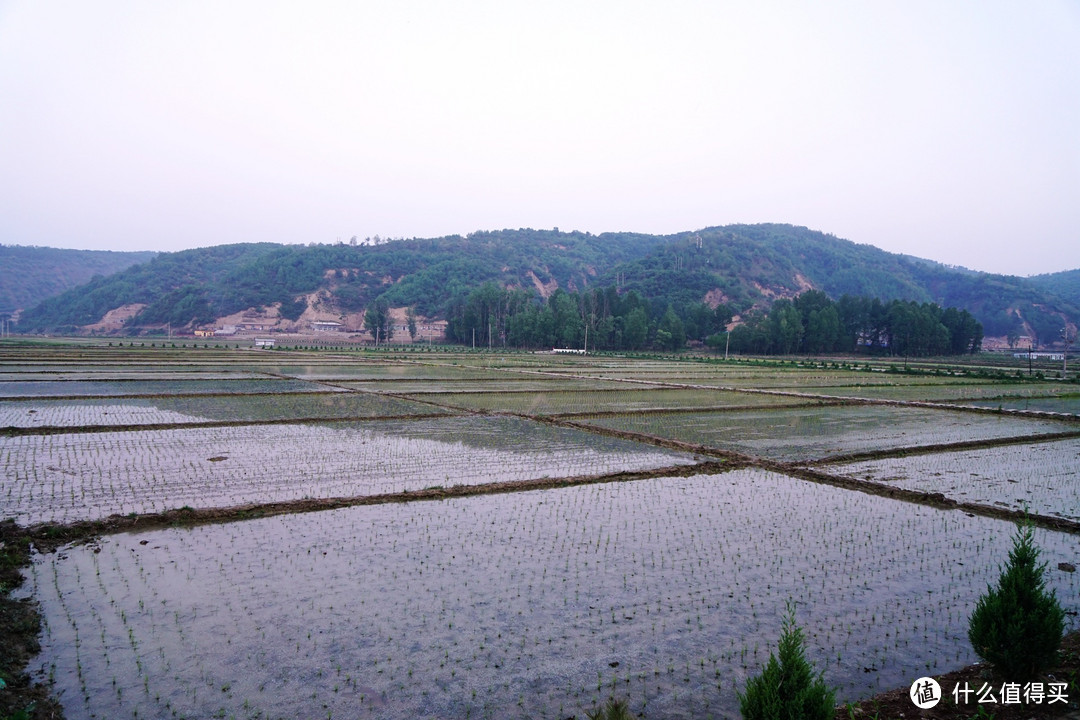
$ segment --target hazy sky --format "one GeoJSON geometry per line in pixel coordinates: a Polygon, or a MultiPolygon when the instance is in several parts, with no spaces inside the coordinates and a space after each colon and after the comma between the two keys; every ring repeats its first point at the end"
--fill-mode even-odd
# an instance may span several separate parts
{"type": "Polygon", "coordinates": [[[1022,275],[1080,268],[1080,0],[913,0],[830,2],[569,0],[279,2],[136,0],[0,0],[0,243],[79,248],[172,250],[241,241],[331,242],[356,236],[424,237],[517,227],[668,233],[737,222],[782,222],[806,226],[861,243],[982,270],[1022,275]]]}

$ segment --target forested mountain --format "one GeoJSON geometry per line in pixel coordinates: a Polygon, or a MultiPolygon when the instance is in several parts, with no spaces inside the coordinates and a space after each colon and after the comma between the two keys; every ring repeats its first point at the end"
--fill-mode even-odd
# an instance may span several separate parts
{"type": "Polygon", "coordinates": [[[1052,294],[1073,305],[1080,306],[1080,269],[1033,276],[1029,278],[1030,282],[1041,289],[1052,294]]]}
{"type": "Polygon", "coordinates": [[[45,299],[88,282],[96,275],[107,276],[136,264],[152,259],[157,252],[123,252],[75,250],[13,245],[0,245],[0,312],[10,312],[35,306],[45,299]]]}
{"type": "MultiPolygon", "coordinates": [[[[935,304],[969,311],[983,326],[986,337],[1029,336],[1042,343],[1054,342],[1063,326],[1063,315],[1075,323],[1080,317],[1080,297],[1047,291],[1050,286],[1041,286],[1031,279],[975,272],[909,256],[889,253],[869,245],[857,244],[805,228],[786,225],[763,224],[716,227],[676,236],[645,258],[613,270],[627,279],[623,286],[651,298],[667,289],[667,297],[684,302],[718,288],[737,313],[775,297],[790,297],[814,288],[837,300],[844,295],[935,304]]],[[[1043,277],[1080,278],[1080,271],[1043,277]]],[[[608,274],[601,282],[609,282],[614,275],[608,274]]]]}
{"type": "Polygon", "coordinates": [[[105,278],[99,278],[73,292],[51,299],[22,314],[19,331],[72,330],[98,321],[107,311],[124,305],[145,304],[132,324],[171,324],[175,327],[213,322],[217,318],[250,308],[281,303],[280,316],[295,320],[307,306],[303,296],[326,289],[329,304],[344,312],[362,310],[378,297],[394,307],[410,306],[424,316],[438,316],[450,301],[487,281],[532,288],[545,295],[557,288],[587,287],[601,270],[640,256],[664,241],[662,237],[627,233],[598,236],[554,231],[508,230],[432,239],[414,239],[377,243],[295,246],[268,244],[239,244],[162,254],[151,262],[105,278]]]}
{"type": "MultiPolygon", "coordinates": [[[[212,324],[217,319],[252,308],[275,306],[282,318],[297,319],[310,305],[344,314],[361,311],[378,300],[381,308],[409,307],[420,316],[447,318],[452,336],[464,337],[470,304],[481,287],[509,290],[519,310],[547,305],[558,290],[569,299],[557,299],[563,313],[574,301],[583,319],[588,313],[585,302],[611,304],[633,291],[632,305],[618,311],[641,310],[655,329],[670,308],[681,320],[691,320],[703,329],[717,325],[717,318],[704,318],[705,310],[721,304],[735,316],[766,309],[776,298],[790,298],[814,288],[837,300],[844,295],[932,304],[966,310],[983,324],[987,336],[1035,334],[1046,343],[1058,335],[1063,317],[1080,318],[1077,303],[1026,279],[966,271],[857,244],[805,228],[783,225],[733,225],[665,236],[624,233],[591,234],[527,229],[472,233],[468,236],[304,246],[265,244],[233,245],[163,254],[149,262],[95,281],[24,312],[19,331],[72,331],[99,321],[106,312],[122,306],[134,307],[128,330],[169,323],[175,328],[212,324]]],[[[497,329],[504,339],[510,328],[497,329]]]]}

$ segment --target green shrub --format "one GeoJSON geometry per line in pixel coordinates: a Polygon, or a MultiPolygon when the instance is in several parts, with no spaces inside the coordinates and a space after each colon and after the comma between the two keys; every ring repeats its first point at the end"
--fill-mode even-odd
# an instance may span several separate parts
{"type": "Polygon", "coordinates": [[[586,710],[586,714],[589,720],[632,720],[626,701],[609,698],[607,702],[602,707],[590,712],[586,710]]]}
{"type": "Polygon", "coordinates": [[[992,665],[997,673],[1009,681],[1020,682],[1030,680],[1055,663],[1064,630],[1064,613],[1053,591],[1046,592],[1044,579],[1045,563],[1037,563],[1040,551],[1033,543],[1033,527],[1029,524],[1020,524],[1014,539],[1008,563],[1003,569],[996,588],[991,588],[979,599],[969,621],[968,637],[976,653],[992,665]]]}
{"type": "Polygon", "coordinates": [[[789,603],[779,644],[779,659],[772,653],[762,674],[747,681],[745,693],[739,693],[740,711],[744,720],[831,720],[835,715],[835,691],[826,686],[820,673],[815,676],[811,665],[804,656],[803,635],[795,620],[794,604],[789,603]]]}

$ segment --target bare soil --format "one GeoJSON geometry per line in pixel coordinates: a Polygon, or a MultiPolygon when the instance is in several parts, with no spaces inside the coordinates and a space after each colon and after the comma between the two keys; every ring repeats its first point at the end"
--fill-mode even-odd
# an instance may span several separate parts
{"type": "Polygon", "coordinates": [[[29,562],[31,541],[28,534],[11,520],[0,521],[0,649],[0,677],[7,687],[0,689],[0,719],[17,718],[17,714],[31,708],[28,718],[35,720],[55,720],[63,717],[59,703],[49,696],[50,687],[32,684],[25,672],[26,665],[39,651],[40,617],[35,603],[29,600],[17,600],[10,597],[10,591],[22,583],[21,567],[29,562]]]}

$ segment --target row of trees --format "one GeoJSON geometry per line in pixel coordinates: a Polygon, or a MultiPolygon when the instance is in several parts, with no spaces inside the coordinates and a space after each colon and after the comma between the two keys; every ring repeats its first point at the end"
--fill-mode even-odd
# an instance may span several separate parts
{"type": "Polygon", "coordinates": [[[670,351],[685,347],[688,341],[702,341],[718,349],[727,346],[734,352],[761,354],[867,353],[918,356],[976,353],[982,346],[982,327],[968,311],[898,300],[885,303],[875,298],[845,296],[834,302],[822,291],[810,290],[791,300],[777,300],[768,313],[753,314],[727,336],[725,327],[733,320],[730,308],[723,304],[713,308],[699,301],[677,305],[647,300],[634,291],[620,294],[613,286],[580,293],[557,290],[545,300],[532,290],[508,289],[491,281],[466,294],[458,294],[448,306],[448,340],[481,347],[514,346],[528,348],[561,347],[606,350],[631,350],[652,349],[670,351]]]}
{"type": "Polygon", "coordinates": [[[529,348],[564,347],[602,350],[677,349],[685,346],[688,340],[701,340],[722,331],[731,319],[731,311],[723,304],[714,309],[700,302],[676,306],[669,304],[651,303],[633,291],[623,294],[610,287],[579,293],[557,290],[545,300],[533,291],[505,288],[489,282],[467,294],[454,297],[447,311],[447,337],[452,341],[480,346],[509,346],[529,348]]]}
{"type": "MultiPolygon", "coordinates": [[[[810,290],[792,300],[778,299],[767,314],[753,315],[731,332],[730,347],[731,351],[761,354],[816,354],[838,352],[848,353],[865,352],[898,356],[954,355],[979,352],[983,337],[982,327],[969,312],[953,308],[943,309],[935,304],[896,300],[883,303],[878,299],[845,295],[835,302],[821,291],[810,290]]],[[[719,338],[711,338],[710,345],[725,341],[719,338]]]]}

